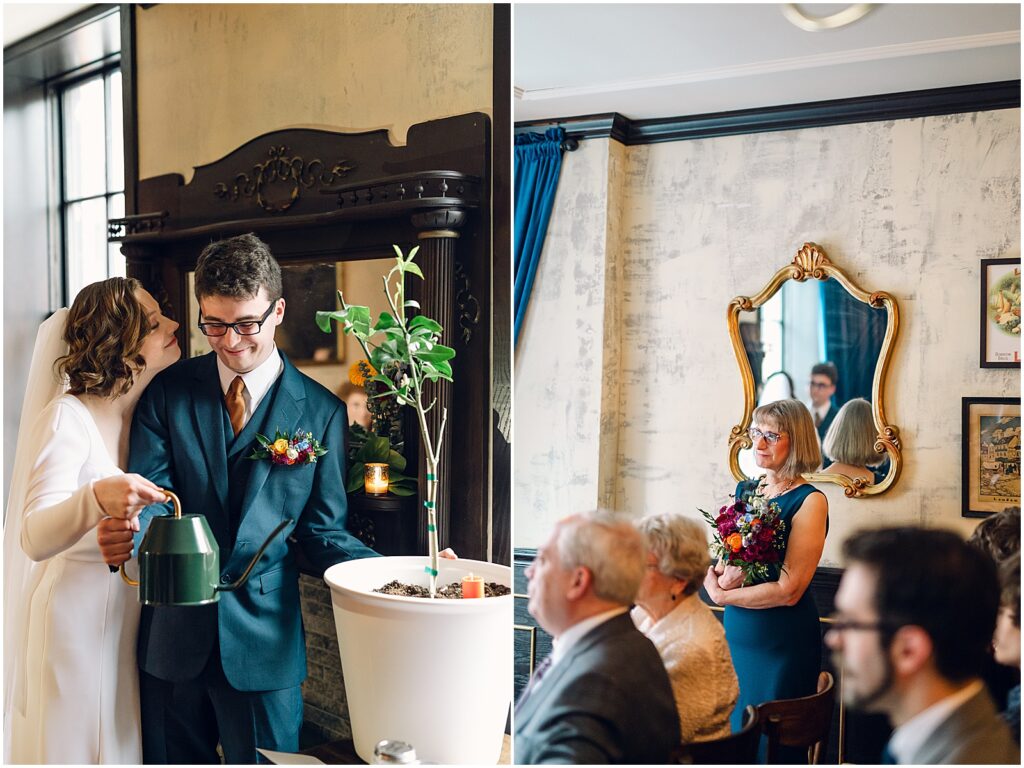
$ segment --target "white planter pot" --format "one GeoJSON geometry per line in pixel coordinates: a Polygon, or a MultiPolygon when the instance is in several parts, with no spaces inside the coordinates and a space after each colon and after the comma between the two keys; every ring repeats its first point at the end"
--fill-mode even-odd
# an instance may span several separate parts
{"type": "MultiPolygon", "coordinates": [[[[378,594],[371,591],[395,579],[405,583],[427,586],[427,556],[366,558],[338,564],[326,570],[325,581],[330,585],[355,750],[364,761],[372,763],[374,746],[382,739],[397,739],[413,744],[421,760],[447,764],[496,764],[500,756],[503,734],[512,696],[512,596],[465,600],[411,598],[378,594]]],[[[511,587],[511,568],[477,560],[440,560],[439,587],[460,580],[469,573],[511,587]]]]}

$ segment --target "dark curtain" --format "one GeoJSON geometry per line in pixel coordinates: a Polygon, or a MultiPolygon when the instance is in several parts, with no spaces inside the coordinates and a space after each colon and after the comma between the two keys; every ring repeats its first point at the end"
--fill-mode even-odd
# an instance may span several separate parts
{"type": "Polygon", "coordinates": [[[839,378],[835,398],[836,405],[840,406],[851,399],[860,397],[870,401],[874,373],[886,329],[887,315],[885,309],[874,309],[851,296],[834,278],[820,284],[823,311],[826,359],[836,364],[839,378]]]}
{"type": "Polygon", "coordinates": [[[515,137],[514,174],[514,339],[516,343],[524,319],[553,207],[562,161],[561,144],[565,137],[564,128],[550,128],[544,134],[532,133],[519,134],[515,137]]]}

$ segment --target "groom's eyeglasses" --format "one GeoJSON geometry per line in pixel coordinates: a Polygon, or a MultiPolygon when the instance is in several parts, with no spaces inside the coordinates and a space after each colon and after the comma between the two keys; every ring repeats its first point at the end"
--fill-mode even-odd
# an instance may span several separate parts
{"type": "Polygon", "coordinates": [[[263,324],[270,315],[277,303],[275,299],[270,305],[259,320],[248,320],[231,323],[209,322],[199,322],[198,327],[204,335],[214,337],[224,336],[229,328],[233,329],[236,334],[244,336],[259,334],[263,324]]]}

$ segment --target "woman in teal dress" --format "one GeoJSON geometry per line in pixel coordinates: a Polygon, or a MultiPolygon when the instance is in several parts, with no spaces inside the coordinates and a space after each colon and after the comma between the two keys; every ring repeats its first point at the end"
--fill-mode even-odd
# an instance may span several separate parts
{"type": "MultiPolygon", "coordinates": [[[[800,401],[789,399],[759,407],[754,411],[750,433],[757,463],[766,473],[759,481],[743,481],[737,486],[736,497],[746,500],[756,493],[778,505],[785,527],[781,569],[775,567],[771,578],[743,588],[743,575],[738,567],[719,565],[709,568],[703,585],[713,602],[725,606],[725,632],[740,686],[739,698],[732,719],[733,730],[740,730],[743,708],[778,699],[801,697],[815,693],[821,655],[821,633],[817,609],[807,589],[821,558],[828,526],[826,497],[802,478],[803,473],[816,471],[822,462],[816,431],[809,411],[800,401]]],[[[792,755],[783,756],[782,762],[806,762],[806,753],[796,749],[792,755]]]]}

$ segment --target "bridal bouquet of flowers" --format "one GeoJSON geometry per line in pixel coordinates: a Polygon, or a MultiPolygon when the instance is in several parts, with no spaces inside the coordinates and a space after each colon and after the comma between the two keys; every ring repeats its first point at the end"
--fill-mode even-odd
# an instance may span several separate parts
{"type": "Polygon", "coordinates": [[[703,510],[699,510],[715,531],[712,539],[711,552],[726,564],[739,567],[744,573],[744,585],[752,584],[756,580],[768,580],[772,574],[772,566],[780,561],[785,522],[779,519],[780,510],[777,504],[759,495],[753,495],[748,503],[738,498],[732,504],[721,508],[716,517],[703,510]]]}

